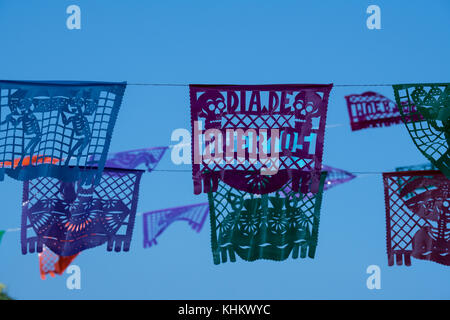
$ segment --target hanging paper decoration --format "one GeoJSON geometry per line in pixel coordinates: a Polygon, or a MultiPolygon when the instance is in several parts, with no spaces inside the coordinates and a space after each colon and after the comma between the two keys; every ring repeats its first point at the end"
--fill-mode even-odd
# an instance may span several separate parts
{"type": "Polygon", "coordinates": [[[174,222],[183,220],[187,221],[194,231],[200,232],[209,211],[208,203],[197,204],[147,212],[143,214],[144,236],[144,248],[146,248],[157,244],[156,238],[174,222]]]}
{"type": "Polygon", "coordinates": [[[106,242],[108,251],[125,251],[129,250],[136,212],[140,180],[143,171],[112,168],[105,168],[100,183],[95,186],[92,181],[63,182],[54,178],[43,177],[24,182],[24,188],[21,237],[23,254],[36,252],[41,252],[44,244],[58,256],[72,256],[83,250],[101,245],[106,242]]]}
{"type": "Polygon", "coordinates": [[[217,190],[219,179],[239,190],[259,194],[264,194],[278,190],[290,180],[295,191],[299,189],[299,180],[303,180],[302,193],[309,189],[309,181],[313,182],[311,188],[314,193],[318,190],[322,160],[326,116],[329,93],[333,85],[329,85],[190,85],[193,175],[194,189],[195,194],[217,190]]]}
{"type": "Polygon", "coordinates": [[[1,242],[3,237],[5,233],[5,231],[4,230],[0,230],[0,244],[1,242]]]}
{"type": "Polygon", "coordinates": [[[262,259],[268,259],[280,261],[287,259],[291,254],[294,259],[299,257],[303,258],[307,257],[314,258],[318,239],[318,233],[323,186],[327,172],[323,172],[320,179],[319,190],[316,194],[309,192],[305,194],[291,191],[289,180],[280,190],[270,194],[257,195],[236,189],[219,180],[218,191],[209,193],[213,259],[215,264],[229,261],[236,262],[236,254],[244,260],[251,261],[262,259]]]}
{"type": "Polygon", "coordinates": [[[388,264],[392,266],[395,260],[397,265],[411,265],[411,256],[418,259],[433,261],[445,265],[450,265],[450,182],[440,171],[432,171],[414,171],[383,173],[385,196],[388,264]]]}
{"type": "Polygon", "coordinates": [[[39,255],[39,261],[41,280],[45,280],[47,274],[55,278],[55,274],[62,275],[67,268],[78,255],[78,254],[73,255],[65,257],[59,256],[53,252],[44,245],[43,250],[39,255]]]}
{"type": "Polygon", "coordinates": [[[350,181],[355,178],[357,177],[351,173],[344,170],[332,167],[326,165],[322,165],[322,170],[327,172],[327,174],[324,186],[324,190],[327,190],[333,187],[346,182],[350,181]]]}
{"type": "Polygon", "coordinates": [[[430,170],[438,170],[438,168],[431,163],[425,163],[427,164],[423,164],[407,166],[399,167],[395,168],[395,171],[411,171],[430,170]]]}
{"type": "Polygon", "coordinates": [[[66,81],[50,82],[0,81],[0,164],[0,180],[3,180],[5,171],[12,178],[24,181],[43,176],[55,178],[66,181],[75,181],[88,174],[96,175],[98,183],[105,163],[113,130],[124,93],[126,83],[80,82],[70,82],[66,81]],[[32,161],[31,165],[25,166],[24,162],[30,159],[37,158],[36,162],[32,161]],[[81,170],[83,166],[97,167],[97,170],[81,170]],[[46,161],[39,161],[44,154],[46,161]],[[95,157],[96,161],[88,161],[91,157],[95,157]]]}
{"type": "Polygon", "coordinates": [[[378,93],[369,91],[361,94],[354,94],[345,96],[347,103],[351,126],[352,131],[360,130],[366,128],[388,126],[395,124],[401,123],[402,121],[401,115],[395,103],[388,98],[378,93]]]}
{"type": "Polygon", "coordinates": [[[450,126],[450,83],[434,83],[432,84],[408,84],[394,85],[393,87],[397,104],[403,106],[400,110],[404,122],[416,146],[426,158],[450,179],[450,157],[449,152],[450,126]]]}
{"type": "Polygon", "coordinates": [[[154,148],[149,148],[112,153],[108,154],[105,166],[107,167],[114,168],[134,169],[144,164],[149,172],[153,170],[157,165],[164,154],[168,147],[152,147],[154,148]]]}

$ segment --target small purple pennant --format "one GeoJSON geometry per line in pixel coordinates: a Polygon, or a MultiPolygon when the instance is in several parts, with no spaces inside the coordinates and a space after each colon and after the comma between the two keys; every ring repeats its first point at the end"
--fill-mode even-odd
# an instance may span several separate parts
{"type": "Polygon", "coordinates": [[[403,106],[399,110],[402,115],[402,119],[415,145],[424,156],[448,178],[450,177],[450,83],[418,83],[414,84],[403,84],[393,85],[394,92],[397,104],[403,106]]]}
{"type": "Polygon", "coordinates": [[[56,254],[62,256],[72,256],[83,250],[95,247],[107,243],[107,251],[129,251],[136,212],[140,180],[143,170],[131,170],[112,168],[105,168],[99,184],[95,185],[93,179],[74,182],[64,182],[54,178],[44,177],[38,178],[24,182],[23,193],[21,240],[22,244],[22,253],[42,252],[44,245],[56,254]]]}
{"type": "Polygon", "coordinates": [[[160,236],[173,222],[183,220],[187,221],[194,231],[200,232],[209,212],[209,207],[208,203],[198,204],[178,207],[147,212],[143,214],[144,238],[144,248],[146,248],[157,244],[156,238],[160,236]]]}

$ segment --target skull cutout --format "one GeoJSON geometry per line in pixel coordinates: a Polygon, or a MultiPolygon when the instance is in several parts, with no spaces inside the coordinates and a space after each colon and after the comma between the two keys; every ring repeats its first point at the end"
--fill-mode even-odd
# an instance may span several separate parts
{"type": "Polygon", "coordinates": [[[200,117],[205,118],[205,129],[217,128],[220,129],[221,127],[221,122],[223,114],[226,112],[225,100],[223,96],[219,91],[215,90],[209,90],[204,93],[198,98],[197,104],[201,110],[200,117]]]}
{"type": "Polygon", "coordinates": [[[295,177],[297,175],[295,173],[289,174],[289,172],[285,170],[279,172],[275,175],[262,175],[257,171],[250,171],[248,172],[236,170],[232,170],[228,171],[225,171],[221,177],[221,180],[233,187],[239,190],[249,192],[255,194],[264,194],[268,193],[273,192],[280,189],[283,185],[287,183],[291,177],[295,177]]]}
{"type": "MultiPolygon", "coordinates": [[[[22,103],[21,101],[25,100],[27,95],[27,92],[24,90],[16,90],[15,92],[10,95],[9,102],[10,113],[17,115],[18,113],[19,115],[19,107],[22,103]]],[[[23,107],[20,108],[21,110],[23,107]]]]}

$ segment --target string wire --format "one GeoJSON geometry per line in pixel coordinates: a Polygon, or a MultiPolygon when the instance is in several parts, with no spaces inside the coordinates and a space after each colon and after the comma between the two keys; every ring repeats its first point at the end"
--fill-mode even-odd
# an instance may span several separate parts
{"type": "MultiPolygon", "coordinates": [[[[132,83],[127,83],[128,86],[149,86],[170,87],[188,87],[189,85],[190,84],[182,83],[132,83]]],[[[391,87],[394,85],[392,84],[333,84],[334,87],[391,87]]]]}

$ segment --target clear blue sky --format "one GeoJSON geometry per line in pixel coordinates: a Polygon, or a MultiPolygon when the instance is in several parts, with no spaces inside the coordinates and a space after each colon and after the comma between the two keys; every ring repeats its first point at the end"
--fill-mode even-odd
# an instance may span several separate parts
{"type": "MultiPolygon", "coordinates": [[[[248,84],[284,83],[371,83],[450,82],[450,4],[449,0],[347,1],[265,1],[261,0],[195,1],[133,1],[0,0],[0,78],[24,80],[86,80],[170,83],[225,83],[248,84]],[[366,9],[371,3],[381,6],[382,30],[371,31],[366,28],[366,9]],[[70,31],[66,27],[66,6],[78,4],[82,11],[82,29],[70,31]]],[[[44,281],[39,278],[37,254],[21,255],[19,232],[6,234],[0,248],[0,281],[7,284],[11,295],[16,298],[63,299],[299,299],[349,298],[366,299],[450,298],[450,268],[438,264],[414,259],[412,267],[388,267],[385,244],[385,216],[381,175],[368,175],[327,191],[323,200],[318,250],[314,260],[261,261],[250,263],[241,261],[214,266],[212,260],[208,222],[200,234],[195,234],[184,221],[176,223],[161,236],[156,247],[143,249],[142,220],[137,219],[130,253],[108,253],[105,246],[85,251],[74,261],[82,270],[82,289],[70,291],[65,286],[67,275],[44,281]],[[381,266],[381,290],[367,290],[366,285],[366,267],[373,264],[381,266]]],[[[330,97],[327,124],[346,124],[326,130],[324,163],[351,171],[389,171],[398,166],[421,163],[426,160],[415,147],[403,125],[351,132],[344,98],[346,94],[374,90],[393,98],[392,88],[334,88],[330,97]]],[[[189,103],[187,87],[146,87],[128,86],[111,143],[111,151],[169,145],[171,132],[177,128],[189,128],[189,103]]],[[[194,196],[190,173],[154,172],[143,176],[138,212],[206,201],[206,195],[194,196]]],[[[7,178],[0,185],[1,208],[0,229],[14,228],[20,225],[22,191],[20,182],[7,178]]],[[[175,167],[167,153],[160,164],[159,169],[190,169],[187,165],[175,167]]]]}

